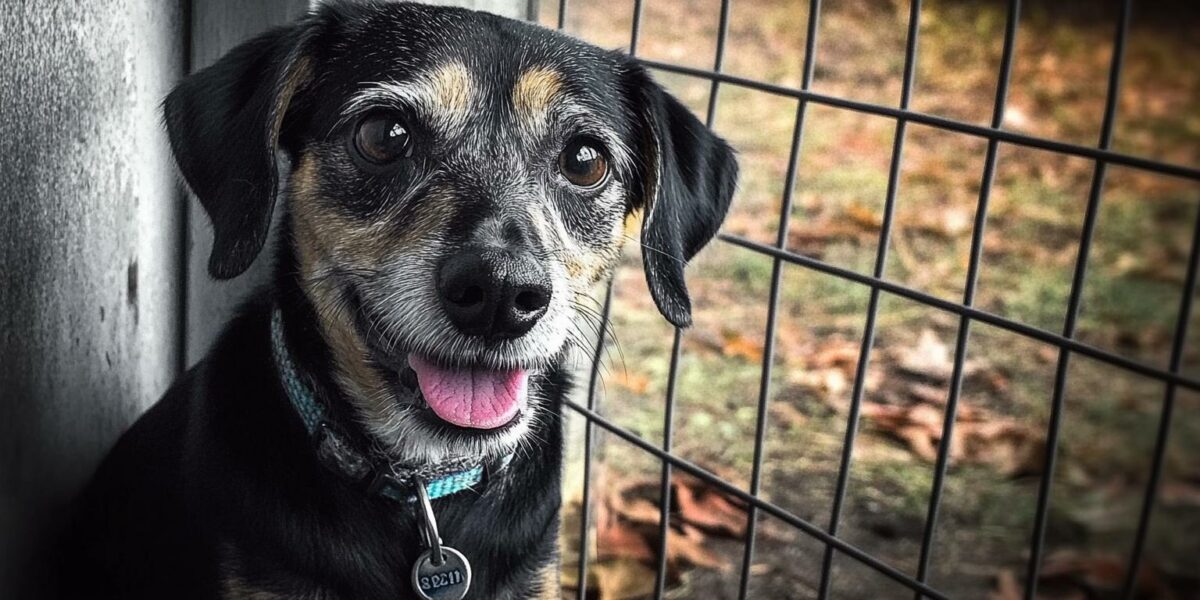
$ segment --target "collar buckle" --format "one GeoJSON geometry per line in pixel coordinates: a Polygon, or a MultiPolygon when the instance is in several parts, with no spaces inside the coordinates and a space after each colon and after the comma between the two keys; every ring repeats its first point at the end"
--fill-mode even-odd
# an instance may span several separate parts
{"type": "Polygon", "coordinates": [[[406,496],[402,491],[405,487],[405,481],[395,471],[393,466],[386,461],[376,466],[367,487],[368,494],[375,496],[380,496],[391,500],[400,502],[404,500],[406,496]]]}

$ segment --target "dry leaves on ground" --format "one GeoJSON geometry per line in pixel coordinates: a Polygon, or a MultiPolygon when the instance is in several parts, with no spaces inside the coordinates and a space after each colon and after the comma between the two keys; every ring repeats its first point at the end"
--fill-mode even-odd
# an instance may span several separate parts
{"type": "MultiPolygon", "coordinates": [[[[629,600],[652,595],[659,558],[660,509],[658,503],[659,481],[636,480],[616,483],[607,487],[612,490],[595,504],[595,557],[589,570],[588,587],[603,600],[629,600]]],[[[671,481],[670,534],[666,559],[668,584],[677,584],[683,572],[692,568],[727,570],[732,566],[710,547],[712,538],[741,539],[747,527],[745,507],[690,476],[674,474],[671,481]]],[[[573,589],[577,583],[569,581],[569,568],[563,585],[573,589]]]]}
{"type": "MultiPolygon", "coordinates": [[[[1072,550],[1065,550],[1049,554],[1043,561],[1038,580],[1037,597],[1049,600],[1084,600],[1094,598],[1117,597],[1123,587],[1127,568],[1127,558],[1102,554],[1087,554],[1072,550]]],[[[1160,570],[1151,564],[1143,563],[1137,575],[1136,588],[1138,592],[1135,597],[1159,600],[1175,600],[1191,597],[1186,595],[1181,596],[1166,580],[1160,570]]],[[[989,600],[1019,600],[1024,598],[1025,590],[1017,574],[1010,569],[1004,569],[997,575],[995,587],[989,600]]]]}
{"type": "MultiPolygon", "coordinates": [[[[1040,473],[1044,458],[1044,442],[1040,432],[1027,426],[975,407],[960,405],[949,451],[950,464],[964,462],[990,465],[1008,477],[1040,473]]],[[[904,442],[916,456],[928,461],[936,460],[942,437],[944,410],[924,403],[907,406],[896,406],[864,401],[861,411],[875,428],[904,442]]]]}
{"type": "MultiPolygon", "coordinates": [[[[861,404],[861,413],[875,430],[904,443],[914,455],[924,460],[935,461],[941,444],[949,385],[954,367],[952,351],[932,329],[924,329],[912,346],[895,346],[877,356],[871,369],[867,370],[866,395],[861,404]]],[[[949,456],[951,463],[989,464],[1008,477],[1039,473],[1045,456],[1043,431],[975,405],[960,396],[949,456]]],[[[809,355],[808,368],[793,370],[788,382],[818,392],[822,401],[839,413],[847,413],[851,399],[849,394],[860,351],[857,345],[847,340],[826,340],[809,355]]],[[[963,376],[984,384],[992,393],[1003,395],[1009,390],[1008,377],[979,360],[966,360],[963,366],[963,376]]]]}
{"type": "MultiPolygon", "coordinates": [[[[862,412],[878,430],[901,440],[921,459],[935,461],[943,435],[948,390],[953,374],[954,364],[951,350],[932,329],[924,329],[913,347],[893,348],[890,357],[896,368],[892,379],[906,391],[904,404],[863,403],[862,412]]],[[[950,462],[988,464],[1009,477],[1040,473],[1044,458],[1044,440],[1042,432],[1025,424],[970,404],[960,396],[949,451],[950,462]]],[[[962,377],[978,377],[996,392],[1002,394],[1010,388],[1007,377],[977,360],[964,360],[962,377]]]]}

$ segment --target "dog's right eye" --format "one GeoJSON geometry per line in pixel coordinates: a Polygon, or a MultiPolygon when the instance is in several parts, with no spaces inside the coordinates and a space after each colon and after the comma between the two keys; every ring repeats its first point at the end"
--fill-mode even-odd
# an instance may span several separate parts
{"type": "Polygon", "coordinates": [[[354,148],[363,159],[378,165],[390,163],[401,158],[406,158],[412,156],[413,146],[412,135],[402,120],[392,114],[370,115],[359,122],[354,134],[354,148]]]}

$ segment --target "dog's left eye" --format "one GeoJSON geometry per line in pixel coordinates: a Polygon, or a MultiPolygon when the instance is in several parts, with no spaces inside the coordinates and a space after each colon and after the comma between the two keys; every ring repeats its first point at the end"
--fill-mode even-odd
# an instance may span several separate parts
{"type": "Polygon", "coordinates": [[[396,116],[384,114],[368,116],[358,123],[354,136],[354,147],[363,158],[374,164],[386,164],[401,158],[406,158],[412,156],[413,144],[412,135],[404,123],[396,116]]]}
{"type": "Polygon", "coordinates": [[[560,155],[558,163],[559,170],[567,180],[578,187],[587,188],[597,187],[604,180],[608,170],[607,161],[599,143],[586,138],[575,138],[569,142],[560,155]]]}

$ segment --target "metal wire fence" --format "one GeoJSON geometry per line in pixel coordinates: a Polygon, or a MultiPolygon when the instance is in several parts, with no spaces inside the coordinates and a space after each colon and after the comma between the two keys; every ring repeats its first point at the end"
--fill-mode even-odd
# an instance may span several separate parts
{"type": "MultiPolygon", "coordinates": [[[[761,512],[825,544],[817,596],[829,598],[833,558],[840,553],[912,590],[915,598],[947,598],[928,583],[937,524],[964,375],[967,346],[972,324],[978,321],[1056,347],[1057,359],[1046,442],[1025,576],[1025,598],[1034,599],[1043,560],[1055,462],[1059,444],[1068,369],[1072,356],[1078,354],[1163,383],[1165,388],[1148,482],[1145,488],[1121,596],[1132,598],[1162,473],[1175,398],[1179,389],[1200,390],[1200,380],[1182,372],[1182,363],[1200,259],[1200,218],[1196,222],[1166,370],[1075,339],[1085,277],[1108,166],[1117,165],[1200,182],[1200,169],[1112,151],[1113,132],[1133,0],[1122,0],[1116,27],[1100,136],[1096,146],[1073,144],[1003,129],[1021,6],[1020,0],[1008,0],[1002,55],[989,127],[910,110],[922,0],[910,1],[900,103],[894,108],[811,91],[817,59],[815,50],[820,29],[821,0],[810,0],[804,61],[798,89],[722,73],[729,27],[730,0],[722,0],[713,68],[709,70],[641,59],[647,67],[710,81],[706,123],[712,126],[720,85],[740,86],[797,101],[776,242],[770,246],[737,235],[719,234],[719,241],[770,257],[772,264],[762,371],[758,393],[752,472],[746,490],[672,452],[676,384],[681,344],[680,331],[675,331],[665,402],[662,445],[656,445],[599,413],[596,398],[604,339],[596,346],[586,406],[570,400],[565,404],[586,419],[583,492],[578,571],[578,598],[585,598],[588,566],[589,524],[593,509],[592,468],[596,426],[661,460],[660,532],[655,598],[664,596],[673,470],[691,475],[747,505],[747,528],[740,570],[739,598],[747,598],[761,512]],[[837,536],[848,485],[881,296],[886,292],[959,317],[949,392],[915,578],[837,536]],[[782,274],[785,264],[795,265],[868,287],[869,298],[829,522],[815,523],[760,497],[782,274]],[[1064,325],[1059,333],[1016,321],[974,307],[986,223],[1000,144],[1039,149],[1094,161],[1064,325]],[[791,251],[786,244],[806,114],[813,103],[893,119],[896,124],[883,214],[872,273],[864,274],[791,251]],[[986,140],[986,154],[972,232],[965,289],[960,302],[949,301],[884,278],[906,133],[909,122],[986,140]]],[[[636,57],[641,32],[642,0],[634,0],[630,50],[636,57]]],[[[570,8],[567,0],[559,0],[557,22],[561,30],[570,8]]],[[[610,284],[602,308],[607,323],[614,300],[610,284]]]]}

